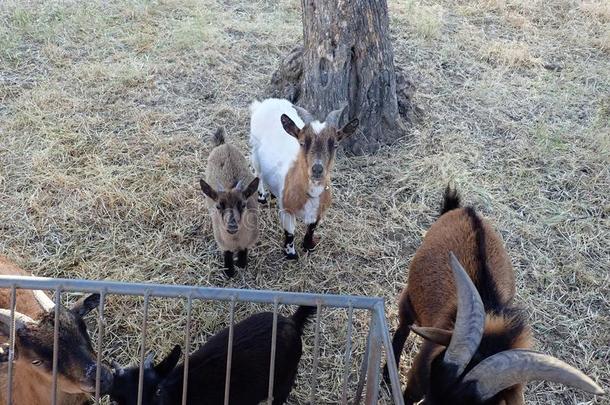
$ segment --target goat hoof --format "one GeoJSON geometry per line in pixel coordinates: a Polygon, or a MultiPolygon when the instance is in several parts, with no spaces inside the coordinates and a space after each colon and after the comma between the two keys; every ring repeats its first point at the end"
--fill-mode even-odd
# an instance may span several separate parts
{"type": "Polygon", "coordinates": [[[320,240],[320,238],[316,236],[315,236],[310,240],[305,240],[303,243],[302,248],[303,246],[304,251],[309,252],[314,251],[316,248],[320,240]]]}
{"type": "Polygon", "coordinates": [[[224,274],[229,278],[233,278],[235,275],[235,270],[233,269],[224,269],[224,274]]]}
{"type": "Polygon", "coordinates": [[[315,249],[315,244],[303,244],[303,250],[306,252],[313,252],[315,249]]]}
{"type": "Polygon", "coordinates": [[[294,261],[298,260],[299,257],[297,253],[285,253],[285,258],[286,260],[290,260],[294,261]]]}

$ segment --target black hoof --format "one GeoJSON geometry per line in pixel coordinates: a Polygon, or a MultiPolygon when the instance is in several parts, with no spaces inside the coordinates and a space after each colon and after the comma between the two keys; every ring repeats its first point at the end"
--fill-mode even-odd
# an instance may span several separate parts
{"type": "Polygon", "coordinates": [[[234,269],[226,269],[225,267],[224,272],[224,273],[228,278],[232,278],[234,277],[236,272],[235,271],[234,269]]]}
{"type": "Polygon", "coordinates": [[[305,252],[312,252],[316,249],[316,245],[312,243],[304,243],[303,242],[302,247],[305,252]]]}

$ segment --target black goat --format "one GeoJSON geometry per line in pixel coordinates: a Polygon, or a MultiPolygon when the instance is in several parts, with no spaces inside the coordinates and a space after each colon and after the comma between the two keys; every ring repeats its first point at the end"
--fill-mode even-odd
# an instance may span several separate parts
{"type": "MultiPolygon", "coordinates": [[[[256,405],[267,398],[270,367],[273,313],[266,312],[253,315],[234,325],[229,403],[233,405],[256,405]]],[[[211,338],[198,350],[189,356],[189,364],[187,404],[214,405],[224,403],[225,379],[229,329],[226,328],[211,338]]],[[[283,404],[287,399],[294,384],[302,351],[301,335],[309,317],[315,313],[316,307],[302,306],[289,318],[278,314],[273,396],[273,404],[283,404]]],[[[184,364],[174,367],[179,357],[179,346],[175,348],[162,362],[155,366],[149,361],[145,363],[144,376],[143,403],[158,405],[181,404],[183,386],[184,364]],[[170,366],[173,370],[168,372],[170,366]]],[[[128,405],[135,404],[137,400],[138,378],[138,366],[123,368],[115,366],[114,386],[109,396],[120,405],[128,405]]]]}

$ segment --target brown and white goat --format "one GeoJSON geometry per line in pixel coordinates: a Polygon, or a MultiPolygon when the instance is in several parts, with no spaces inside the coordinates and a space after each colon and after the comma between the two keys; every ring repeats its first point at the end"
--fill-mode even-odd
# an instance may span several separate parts
{"type": "Polygon", "coordinates": [[[225,143],[224,130],[219,128],[214,137],[214,147],[208,158],[205,181],[200,179],[200,185],[203,192],[207,197],[209,211],[211,216],[215,240],[224,254],[225,273],[229,278],[235,275],[233,255],[237,251],[237,267],[246,268],[248,261],[248,249],[254,245],[258,238],[258,209],[256,200],[253,196],[259,185],[259,179],[251,174],[247,161],[235,146],[225,143]]]}
{"type": "Polygon", "coordinates": [[[399,299],[399,326],[393,338],[393,346],[397,365],[410,329],[425,339],[408,375],[408,382],[404,394],[405,404],[412,404],[424,398],[424,404],[434,405],[455,404],[501,404],[508,405],[523,404],[523,385],[532,380],[543,380],[562,383],[595,394],[603,394],[601,388],[584,374],[556,358],[532,351],[531,331],[521,311],[511,305],[516,289],[514,272],[501,238],[487,221],[481,217],[471,208],[459,208],[459,198],[456,192],[447,188],[440,218],[431,226],[410,265],[408,282],[399,299]]]}
{"type": "MultiPolygon", "coordinates": [[[[53,343],[55,304],[43,291],[16,289],[15,321],[15,341],[13,385],[13,404],[35,404],[40,405],[51,404],[53,343]]],[[[59,311],[59,330],[57,392],[58,404],[73,405],[86,403],[95,389],[97,362],[97,355],[93,350],[83,317],[99,304],[99,294],[92,294],[78,301],[69,309],[61,307],[59,311]]],[[[0,289],[0,340],[8,343],[11,319],[10,313],[11,291],[7,289],[0,289]]],[[[4,257],[0,256],[0,275],[10,275],[31,276],[4,257]]],[[[7,404],[8,374],[8,363],[4,362],[0,367],[0,404],[7,404]]],[[[100,387],[102,391],[109,389],[112,382],[112,373],[105,365],[101,372],[100,387]]]]}
{"type": "Polygon", "coordinates": [[[259,202],[265,202],[267,193],[265,189],[265,184],[278,199],[281,221],[285,234],[284,249],[287,259],[298,260],[298,255],[294,245],[294,233],[296,225],[296,218],[300,218],[307,226],[307,231],[302,245],[306,251],[313,250],[316,244],[314,233],[315,228],[331,204],[331,173],[334,162],[336,149],[340,141],[353,134],[358,126],[358,119],[353,119],[340,129],[338,126],[344,107],[329,113],[324,122],[316,121],[311,114],[302,108],[292,105],[288,100],[278,99],[267,99],[261,102],[256,101],[251,104],[251,123],[250,140],[252,151],[252,162],[256,173],[261,179],[259,186],[259,202]]]}

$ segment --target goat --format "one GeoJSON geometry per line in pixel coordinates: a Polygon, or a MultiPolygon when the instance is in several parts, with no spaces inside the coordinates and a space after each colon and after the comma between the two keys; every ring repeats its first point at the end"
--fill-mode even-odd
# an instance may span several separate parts
{"type": "Polygon", "coordinates": [[[254,245],[258,238],[258,220],[257,203],[252,196],[259,186],[259,179],[252,176],[246,160],[235,146],[225,143],[224,131],[219,128],[214,137],[214,147],[208,158],[206,173],[206,180],[200,180],[200,185],[203,192],[207,197],[208,207],[212,220],[214,236],[219,247],[224,253],[224,260],[225,274],[229,277],[233,277],[235,273],[233,255],[237,252],[237,267],[246,268],[248,261],[248,249],[254,245]],[[210,184],[216,185],[216,190],[210,184]],[[248,182],[246,188],[242,186],[248,182]]]}
{"type": "Polygon", "coordinates": [[[259,202],[265,203],[267,194],[265,184],[278,199],[281,221],[285,236],[284,247],[286,258],[292,260],[299,259],[294,244],[294,234],[297,216],[308,226],[303,242],[303,248],[307,251],[313,250],[317,242],[314,236],[314,230],[331,204],[331,173],[334,162],[336,148],[340,141],[352,135],[358,127],[359,119],[353,119],[340,129],[337,128],[345,106],[329,113],[324,122],[320,122],[304,109],[293,105],[288,100],[278,99],[267,99],[261,102],[255,101],[251,105],[251,120],[250,141],[252,152],[252,161],[256,176],[262,178],[258,188],[259,202]]]}
{"type": "Polygon", "coordinates": [[[399,326],[393,337],[393,347],[397,365],[410,329],[425,339],[409,373],[404,396],[405,404],[412,404],[424,398],[424,404],[432,405],[453,404],[524,404],[523,385],[531,380],[543,380],[562,383],[595,394],[603,394],[601,388],[583,373],[556,358],[530,350],[532,346],[531,331],[521,311],[511,304],[515,294],[515,275],[501,238],[489,223],[469,207],[461,208],[458,193],[447,187],[440,218],[431,226],[410,265],[408,283],[399,298],[399,326]]]}
{"type": "MultiPolygon", "coordinates": [[[[168,377],[177,364],[181,356],[182,352],[180,345],[176,345],[170,353],[158,364],[154,365],[154,353],[148,354],[144,362],[143,370],[144,374],[143,381],[142,400],[142,404],[152,404],[155,397],[158,386],[164,379],[168,377]]],[[[114,376],[112,387],[107,392],[115,405],[137,405],[139,377],[139,367],[135,366],[122,368],[118,363],[113,362],[114,376]]]]}
{"type": "MultiPolygon", "coordinates": [[[[267,399],[270,365],[273,313],[266,312],[253,315],[234,325],[230,383],[229,392],[229,403],[240,405],[255,405],[267,399]]],[[[227,328],[212,337],[200,348],[189,356],[187,404],[204,404],[209,405],[224,404],[226,366],[229,332],[227,328]]],[[[302,306],[290,317],[278,316],[273,395],[273,404],[283,404],[287,399],[294,383],[302,351],[301,335],[309,317],[316,311],[316,307],[302,306]]],[[[167,370],[177,363],[180,350],[178,345],[165,359],[156,366],[152,366],[152,358],[145,364],[143,398],[143,403],[157,405],[180,404],[182,399],[184,364],[180,364],[168,373],[167,370]]],[[[115,366],[114,386],[109,396],[120,405],[132,405],[136,403],[138,385],[137,381],[138,367],[134,366],[126,368],[115,366]]]]}
{"type": "MultiPolygon", "coordinates": [[[[51,404],[53,347],[55,318],[55,304],[43,291],[37,290],[33,291],[18,289],[16,293],[15,322],[15,341],[13,385],[13,403],[18,404],[35,404],[40,405],[51,404]]],[[[92,294],[79,300],[69,309],[60,306],[59,313],[58,359],[57,370],[58,404],[66,405],[86,403],[96,388],[97,355],[93,349],[83,317],[99,305],[100,294],[92,294]]],[[[7,289],[0,289],[0,329],[4,343],[8,340],[11,322],[11,292],[7,289]]],[[[30,275],[5,258],[0,256],[0,275],[30,275]]],[[[7,398],[3,397],[8,387],[7,363],[3,363],[0,373],[0,404],[7,404],[7,398]]],[[[101,371],[100,389],[104,390],[111,386],[112,372],[105,366],[101,371]]]]}

